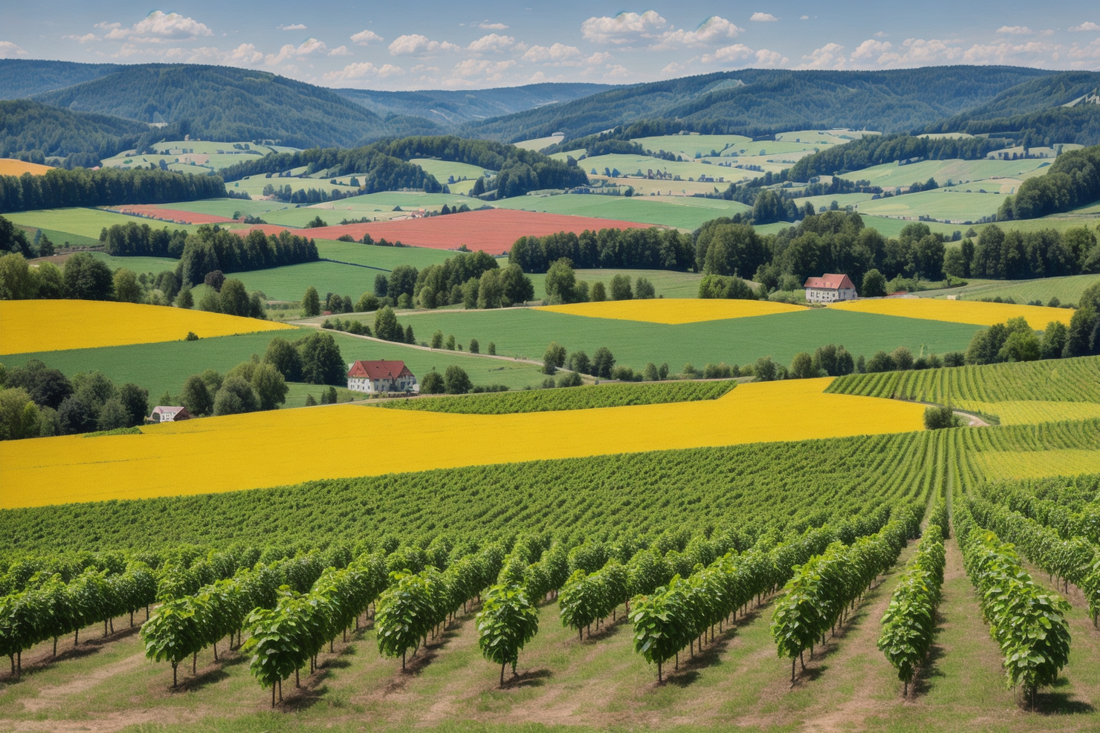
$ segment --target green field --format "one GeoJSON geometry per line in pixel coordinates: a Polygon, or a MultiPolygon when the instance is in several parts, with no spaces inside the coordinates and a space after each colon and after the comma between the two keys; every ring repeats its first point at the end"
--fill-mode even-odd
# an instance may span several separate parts
{"type": "Polygon", "coordinates": [[[512,143],[515,147],[538,152],[557,143],[562,141],[565,137],[561,134],[554,135],[512,143]]]}
{"type": "Polygon", "coordinates": [[[886,217],[905,217],[915,219],[919,217],[929,217],[950,222],[972,222],[984,217],[994,215],[1005,200],[1005,196],[993,193],[968,193],[960,191],[947,191],[940,189],[877,199],[858,204],[857,209],[861,214],[876,215],[886,217]]]}
{"type": "Polygon", "coordinates": [[[254,199],[261,196],[264,188],[269,184],[278,188],[283,189],[289,185],[292,192],[313,190],[322,191],[329,195],[334,189],[344,193],[351,193],[358,192],[359,188],[346,185],[329,183],[329,179],[317,179],[292,176],[282,177],[273,176],[269,179],[263,175],[245,177],[239,181],[226,184],[228,188],[240,192],[246,192],[254,199]]]}
{"type": "Polygon", "coordinates": [[[162,205],[162,208],[186,212],[199,213],[230,218],[236,213],[255,216],[262,218],[266,212],[290,207],[290,205],[281,202],[270,200],[253,200],[227,199],[210,199],[206,200],[162,205]]]}
{"type": "Polygon", "coordinates": [[[192,232],[198,227],[170,223],[91,208],[68,208],[64,209],[41,210],[12,213],[4,216],[19,226],[38,227],[57,233],[83,236],[97,241],[102,229],[117,224],[123,225],[131,223],[147,224],[152,228],[161,228],[180,229],[192,232]]]}
{"type": "MultiPolygon", "coordinates": [[[[865,227],[877,230],[885,237],[892,238],[897,238],[905,226],[916,223],[912,221],[867,215],[860,212],[865,227]]],[[[968,226],[942,223],[938,222],[923,222],[932,232],[950,236],[956,231],[966,232],[968,226]]],[[[775,234],[784,229],[797,224],[783,221],[754,227],[759,234],[775,234]]],[[[837,197],[824,197],[830,200],[837,197]]],[[[796,203],[802,200],[797,198],[796,203]]]]}
{"type": "Polygon", "coordinates": [[[498,354],[540,359],[550,341],[556,341],[570,351],[583,350],[590,356],[601,346],[609,347],[618,362],[640,370],[647,362],[666,363],[676,372],[687,362],[700,369],[707,363],[745,364],[770,354],[777,362],[788,365],[796,353],[831,343],[844,345],[853,355],[870,357],[879,350],[891,351],[899,346],[907,346],[914,354],[965,350],[978,326],[917,320],[817,308],[804,312],[678,325],[669,325],[582,317],[528,309],[507,309],[488,311],[428,311],[402,316],[402,322],[410,322],[421,340],[438,329],[446,335],[454,334],[460,343],[476,337],[482,345],[495,341],[498,354]]]}
{"type": "MultiPolygon", "coordinates": [[[[597,282],[601,282],[609,289],[611,279],[616,275],[625,275],[630,278],[632,289],[639,277],[647,278],[654,286],[657,296],[667,298],[694,298],[698,296],[699,284],[703,276],[698,273],[656,270],[614,269],[575,270],[577,280],[588,282],[590,286],[597,282]]],[[[548,297],[545,290],[545,274],[532,274],[528,276],[535,286],[535,299],[540,301],[548,297]]]]}
{"type": "Polygon", "coordinates": [[[833,201],[837,201],[838,207],[842,210],[849,205],[853,206],[860,205],[870,201],[875,194],[865,193],[850,193],[848,194],[838,194],[803,197],[795,199],[794,202],[800,208],[807,203],[812,203],[816,209],[820,211],[821,207],[829,207],[833,201]]]}
{"type": "Polygon", "coordinates": [[[948,159],[950,160],[928,160],[901,166],[896,163],[888,163],[842,174],[842,178],[853,181],[868,180],[872,185],[884,187],[907,186],[915,182],[923,183],[933,177],[943,187],[950,179],[954,184],[983,181],[992,185],[998,183],[988,179],[1005,178],[1018,180],[1041,174],[1051,161],[1036,159],[1009,161],[948,159]]]}
{"type": "Polygon", "coordinates": [[[180,261],[170,258],[146,257],[140,256],[128,257],[108,256],[105,252],[90,252],[94,258],[105,263],[113,270],[125,268],[137,273],[150,273],[157,274],[169,270],[174,272],[180,261]]]}
{"type": "Polygon", "coordinates": [[[369,266],[389,271],[399,265],[412,265],[419,269],[434,264],[441,263],[447,259],[456,256],[456,252],[420,247],[388,247],[319,239],[315,243],[321,258],[369,266]]]}
{"type": "Polygon", "coordinates": [[[602,218],[638,223],[663,225],[685,229],[695,229],[708,220],[751,210],[745,205],[737,202],[714,199],[687,197],[656,197],[643,196],[631,197],[585,194],[566,194],[553,196],[524,196],[493,202],[495,207],[500,208],[602,218]]]}
{"type": "Polygon", "coordinates": [[[19,225],[25,232],[29,240],[33,242],[37,232],[41,232],[43,236],[48,237],[51,242],[57,247],[66,246],[96,246],[100,244],[98,237],[93,237],[54,230],[44,227],[35,227],[24,225],[19,225]]]}
{"type": "Polygon", "coordinates": [[[647,152],[654,153],[661,151],[677,154],[692,159],[697,153],[701,156],[711,156],[713,151],[719,155],[727,152],[746,152],[754,145],[750,137],[736,135],[665,135],[632,139],[631,142],[641,145],[647,152]]]}
{"type": "MultiPolygon", "coordinates": [[[[177,396],[188,376],[210,369],[225,372],[254,354],[263,354],[271,340],[278,335],[292,340],[300,334],[289,332],[267,333],[204,339],[193,342],[175,342],[36,353],[4,356],[4,364],[9,367],[22,365],[31,359],[39,359],[69,375],[79,372],[101,371],[119,385],[130,381],[147,389],[153,402],[166,391],[177,396]]],[[[539,365],[524,364],[448,351],[435,351],[364,339],[334,331],[326,331],[336,338],[345,362],[376,359],[403,360],[419,378],[434,368],[441,372],[454,363],[466,369],[475,385],[503,384],[513,389],[540,385],[545,377],[539,370],[539,365]]],[[[430,332],[416,335],[421,341],[430,336],[430,332]]],[[[402,316],[401,323],[412,322],[417,329],[417,323],[402,316]]],[[[307,335],[315,330],[303,328],[300,335],[307,335]]],[[[315,397],[320,388],[313,387],[315,397]]]]}
{"type": "MultiPolygon", "coordinates": [[[[697,179],[701,176],[712,177],[717,183],[721,177],[727,182],[739,180],[745,176],[746,172],[740,169],[714,164],[706,164],[698,162],[672,162],[648,156],[620,154],[611,154],[587,158],[577,164],[591,176],[593,168],[599,176],[605,175],[604,169],[617,170],[624,176],[643,176],[650,170],[659,171],[671,176],[678,176],[685,181],[697,179]]],[[[674,187],[675,180],[661,181],[674,187]]],[[[728,158],[722,162],[728,162],[728,158]]]]}
{"type": "Polygon", "coordinates": [[[439,183],[446,184],[451,176],[456,181],[465,180],[473,180],[483,177],[487,174],[495,175],[496,171],[492,171],[469,164],[457,162],[432,159],[415,158],[408,161],[415,164],[436,178],[439,183]]]}
{"type": "Polygon", "coordinates": [[[870,131],[836,130],[803,130],[780,133],[774,136],[776,141],[809,143],[815,145],[837,145],[860,139],[863,135],[878,135],[882,133],[870,131]]]}
{"type": "Polygon", "coordinates": [[[948,295],[955,295],[961,300],[976,300],[999,297],[1003,299],[1010,297],[1018,303],[1027,303],[1037,300],[1046,305],[1052,297],[1057,297],[1062,304],[1076,303],[1086,288],[1100,281],[1100,275],[1094,274],[1015,281],[971,280],[967,286],[939,291],[919,293],[919,297],[944,297],[948,295]]]}

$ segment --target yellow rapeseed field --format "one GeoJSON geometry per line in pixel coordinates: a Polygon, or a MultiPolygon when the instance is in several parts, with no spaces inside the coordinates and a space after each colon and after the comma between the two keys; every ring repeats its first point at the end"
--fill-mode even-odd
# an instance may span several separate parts
{"type": "Polygon", "coordinates": [[[28,172],[34,175],[42,175],[53,168],[49,166],[26,162],[14,159],[0,158],[0,175],[7,176],[20,176],[28,172]]]}
{"type": "Polygon", "coordinates": [[[183,340],[192,331],[201,338],[293,328],[287,325],[254,319],[169,307],[98,301],[64,300],[27,300],[23,301],[0,301],[0,354],[15,354],[183,340]]]}
{"type": "Polygon", "coordinates": [[[1081,474],[1100,473],[1100,451],[1079,449],[1058,449],[1042,451],[992,451],[978,453],[973,459],[986,477],[994,480],[1040,478],[1052,476],[1069,476],[1081,474]]]}
{"type": "Polygon", "coordinates": [[[836,309],[920,319],[987,326],[1005,322],[1016,317],[1024,317],[1033,329],[1044,329],[1052,321],[1060,321],[1068,326],[1074,311],[1068,309],[974,301],[955,301],[921,298],[892,298],[888,299],[860,300],[838,303],[828,306],[836,309]]]}
{"type": "Polygon", "coordinates": [[[640,300],[594,302],[540,307],[538,310],[596,318],[637,321],[672,325],[804,311],[804,307],[767,301],[711,299],[647,299],[640,300]]]}
{"type": "Polygon", "coordinates": [[[900,401],[822,393],[831,378],[741,385],[722,398],[712,401],[507,415],[471,415],[383,409],[351,404],[292,409],[197,420],[146,427],[141,435],[91,437],[69,436],[0,442],[0,508],[219,492],[292,484],[314,479],[340,478],[488,464],[697,447],[915,431],[922,429],[924,406],[900,401]]]}
{"type": "Polygon", "coordinates": [[[1042,401],[1032,400],[994,402],[986,402],[959,400],[954,403],[959,409],[997,416],[1002,425],[1021,425],[1072,420],[1083,420],[1100,418],[1100,404],[1087,402],[1042,401]]]}

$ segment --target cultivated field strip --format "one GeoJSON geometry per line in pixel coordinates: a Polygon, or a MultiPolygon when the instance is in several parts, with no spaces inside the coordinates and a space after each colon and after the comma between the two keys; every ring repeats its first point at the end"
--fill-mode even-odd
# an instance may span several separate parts
{"type": "Polygon", "coordinates": [[[944,404],[964,401],[989,402],[1018,401],[1085,402],[1100,403],[1100,357],[1079,357],[1070,359],[933,369],[927,370],[848,375],[835,380],[826,391],[832,393],[911,400],[944,404]]]}

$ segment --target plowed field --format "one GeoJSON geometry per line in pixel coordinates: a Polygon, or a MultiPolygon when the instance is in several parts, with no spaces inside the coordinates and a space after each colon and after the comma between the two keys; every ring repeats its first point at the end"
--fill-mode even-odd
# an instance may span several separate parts
{"type": "Polygon", "coordinates": [[[219,224],[232,223],[236,220],[229,218],[207,214],[168,209],[152,205],[130,205],[115,208],[114,210],[120,213],[133,215],[182,224],[219,224]]]}
{"type": "MultiPolygon", "coordinates": [[[[349,235],[359,240],[368,232],[375,241],[383,238],[392,243],[398,241],[405,245],[441,249],[455,249],[464,244],[472,251],[481,250],[494,255],[507,253],[515,240],[522,236],[542,236],[564,231],[579,233],[585,230],[643,228],[647,225],[597,218],[494,209],[465,213],[389,222],[366,223],[332,226],[312,229],[307,233],[310,238],[335,240],[344,235],[349,235]]],[[[268,225],[257,227],[270,234],[285,228],[268,225]]],[[[289,230],[302,235],[301,231],[289,230]]]]}

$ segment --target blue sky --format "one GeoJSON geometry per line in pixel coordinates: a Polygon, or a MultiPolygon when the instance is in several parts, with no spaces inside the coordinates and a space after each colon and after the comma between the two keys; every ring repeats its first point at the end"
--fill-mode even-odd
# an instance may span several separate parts
{"type": "Polygon", "coordinates": [[[480,88],[552,81],[630,83],[741,68],[876,69],[951,64],[1007,64],[1063,69],[1100,70],[1100,5],[1094,2],[1029,3],[927,0],[919,3],[766,1],[754,2],[655,2],[633,7],[570,0],[538,3],[528,0],[507,5],[497,2],[351,2],[337,3],[194,1],[148,7],[110,0],[92,3],[67,0],[5,0],[0,6],[0,57],[118,63],[181,62],[220,64],[265,70],[324,86],[381,89],[480,88]]]}

